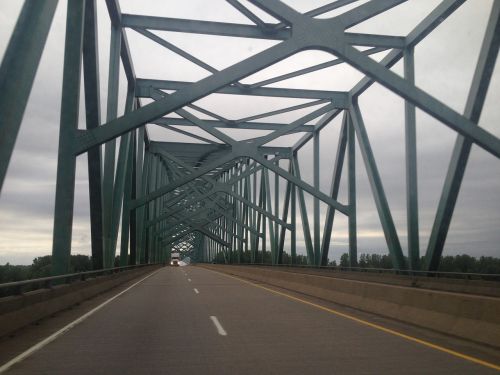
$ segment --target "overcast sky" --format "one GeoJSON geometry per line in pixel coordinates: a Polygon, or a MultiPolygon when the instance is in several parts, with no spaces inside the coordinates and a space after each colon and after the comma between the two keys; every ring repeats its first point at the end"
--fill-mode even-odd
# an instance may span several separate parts
{"type": "MultiPolygon", "coordinates": [[[[38,71],[0,199],[0,263],[28,264],[34,257],[51,253],[59,119],[65,20],[65,1],[60,1],[38,71]]],[[[462,114],[492,2],[488,0],[469,0],[416,48],[416,84],[462,114]]],[[[500,256],[500,161],[474,145],[445,247],[445,254],[468,253],[472,255],[500,256]]],[[[361,108],[401,242],[406,253],[405,175],[404,168],[404,101],[381,86],[375,85],[360,98],[361,108]]],[[[418,164],[421,253],[425,252],[437,204],[456,135],[448,128],[417,109],[418,164]]],[[[278,42],[166,32],[155,32],[160,36],[184,49],[218,69],[224,68],[273,45],[278,42]]],[[[129,29],[127,33],[137,77],[197,81],[209,74],[205,71],[129,29]]],[[[242,23],[251,23],[224,1],[188,0],[152,1],[120,0],[122,11],[128,13],[242,23]]],[[[357,160],[358,188],[358,252],[385,252],[386,246],[359,150],[357,160]]],[[[440,1],[434,0],[411,0],[387,13],[357,26],[350,31],[380,34],[405,35],[440,1]]],[[[235,119],[304,102],[304,100],[250,98],[246,97],[224,98],[219,95],[211,95],[196,103],[229,119],[235,119]]],[[[90,235],[86,157],[78,157],[72,253],[90,254],[90,235]]],[[[304,88],[332,90],[349,90],[363,75],[344,64],[272,85],[276,87],[304,88]]],[[[300,53],[243,80],[247,84],[332,59],[331,55],[316,50],[300,53]]],[[[328,193],[338,136],[340,119],[336,119],[321,132],[321,189],[328,193]]],[[[499,137],[500,73],[498,60],[479,125],[499,137]]],[[[106,113],[107,64],[110,26],[104,1],[98,0],[100,62],[102,113],[106,113]]],[[[1,0],[0,5],[0,58],[2,57],[22,4],[20,0],[1,0]]],[[[338,258],[347,248],[347,219],[337,214],[330,253],[332,258],[338,258]]],[[[312,145],[307,145],[299,154],[303,178],[312,184],[312,145]]],[[[153,140],[187,141],[184,136],[148,125],[153,140]]],[[[317,0],[286,0],[288,4],[303,12],[330,2],[317,0]]],[[[296,111],[288,114],[270,117],[265,121],[290,122],[307,112],[296,111]]],[[[226,132],[239,140],[256,134],[241,132],[226,132]]],[[[280,139],[276,144],[291,145],[300,135],[280,139]]],[[[339,200],[346,203],[344,177],[339,200]]],[[[312,226],[312,203],[308,196],[310,222],[312,226]]],[[[392,70],[401,75],[402,66],[398,63],[392,70]]],[[[124,99],[122,83],[120,110],[122,114],[124,99]]],[[[82,106],[80,127],[84,127],[84,110],[82,106]]],[[[303,248],[302,236],[299,232],[299,247],[303,248]]],[[[386,54],[372,56],[378,61],[386,54]]],[[[322,203],[322,217],[327,210],[322,203]]],[[[272,18],[262,15],[267,21],[272,22],[272,18]]],[[[121,84],[125,78],[121,71],[121,84]]]]}

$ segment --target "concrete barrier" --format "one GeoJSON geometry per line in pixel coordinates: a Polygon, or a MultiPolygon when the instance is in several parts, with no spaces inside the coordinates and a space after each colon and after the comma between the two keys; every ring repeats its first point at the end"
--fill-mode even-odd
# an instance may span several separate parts
{"type": "Polygon", "coordinates": [[[429,277],[417,275],[405,275],[388,273],[370,272],[368,268],[365,272],[361,271],[351,271],[320,268],[304,267],[296,267],[280,266],[278,269],[282,271],[320,275],[331,277],[386,284],[411,287],[468,294],[500,297],[500,281],[495,281],[478,279],[473,277],[460,279],[445,277],[429,277]]]}
{"type": "Polygon", "coordinates": [[[41,289],[14,296],[6,297],[0,299],[0,337],[10,334],[19,329],[58,312],[77,304],[129,281],[151,272],[160,267],[158,266],[153,266],[149,267],[143,267],[110,275],[104,275],[83,281],[79,281],[69,284],[56,286],[50,289],[41,289]]]}
{"type": "Polygon", "coordinates": [[[394,319],[480,343],[500,348],[500,298],[418,288],[354,280],[271,269],[267,267],[237,266],[228,265],[200,265],[203,267],[305,294],[394,319]]]}

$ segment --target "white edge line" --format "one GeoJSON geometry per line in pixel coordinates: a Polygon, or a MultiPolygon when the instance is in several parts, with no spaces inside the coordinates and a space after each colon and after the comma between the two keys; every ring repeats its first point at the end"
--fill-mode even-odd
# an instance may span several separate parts
{"type": "Polygon", "coordinates": [[[199,292],[197,288],[194,288],[194,292],[197,294],[199,294],[199,292]]]}
{"type": "Polygon", "coordinates": [[[227,336],[227,333],[222,326],[218,320],[216,316],[210,316],[210,318],[215,326],[219,334],[219,335],[223,336],[227,336]]]}
{"type": "Polygon", "coordinates": [[[31,355],[56,339],[67,332],[93,314],[109,303],[123,294],[148,278],[152,276],[161,270],[161,268],[148,275],[127,288],[86,313],[72,322],[68,324],[48,337],[41,341],[36,344],[25,351],[4,364],[0,368],[0,374],[8,370],[9,368],[25,359],[31,355]]]}

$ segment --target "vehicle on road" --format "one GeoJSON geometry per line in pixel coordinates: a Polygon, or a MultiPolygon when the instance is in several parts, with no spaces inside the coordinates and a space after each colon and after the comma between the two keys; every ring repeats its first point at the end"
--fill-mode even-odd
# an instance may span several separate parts
{"type": "Polygon", "coordinates": [[[170,264],[173,266],[179,266],[180,258],[180,254],[178,253],[172,253],[171,256],[171,260],[170,264]]]}

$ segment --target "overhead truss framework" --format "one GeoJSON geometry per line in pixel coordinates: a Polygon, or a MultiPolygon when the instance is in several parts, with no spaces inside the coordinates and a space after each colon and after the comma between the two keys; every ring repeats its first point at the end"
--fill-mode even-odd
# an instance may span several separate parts
{"type": "MultiPolygon", "coordinates": [[[[120,234],[120,261],[122,265],[149,262],[165,262],[171,251],[181,251],[197,261],[253,262],[283,263],[285,252],[293,264],[297,256],[297,232],[303,237],[309,265],[327,265],[335,214],[345,215],[348,219],[349,257],[352,266],[357,265],[356,176],[355,146],[359,147],[390,256],[396,269],[437,269],[472,145],[500,158],[500,138],[477,126],[498,52],[500,0],[493,3],[464,112],[459,113],[415,85],[414,48],[459,7],[466,0],[443,0],[406,35],[397,36],[354,33],[347,30],[406,1],[402,0],[375,0],[359,4],[356,0],[338,0],[302,14],[279,0],[248,0],[276,22],[265,22],[253,8],[238,0],[226,1],[252,23],[242,24],[122,14],[117,0],[106,0],[111,23],[106,116],[101,115],[96,0],[68,0],[53,242],[54,274],[67,273],[71,248],[76,158],[85,152],[88,156],[89,190],[91,214],[92,256],[95,268],[113,266],[120,234]],[[357,98],[376,82],[405,99],[405,139],[408,255],[403,252],[357,98]],[[457,136],[424,261],[420,264],[416,138],[416,107],[456,132],[457,136]],[[220,71],[156,33],[164,31],[271,40],[276,44],[220,71]],[[127,38],[126,29],[134,31],[207,71],[209,75],[196,82],[145,79],[136,76],[127,38]],[[234,96],[299,99],[301,103],[238,119],[229,119],[194,103],[214,93],[230,105],[234,96]],[[365,75],[347,92],[279,87],[281,81],[346,63],[365,75]],[[240,81],[303,50],[320,50],[332,54],[332,60],[249,84],[240,81]],[[330,189],[327,193],[320,189],[320,138],[322,130],[338,117],[341,126],[330,189]],[[147,123],[190,137],[188,143],[154,141],[148,136],[147,123]],[[312,146],[313,184],[301,179],[298,151],[311,140],[312,146]],[[118,114],[119,65],[123,67],[128,85],[124,114],[118,114]],[[82,71],[86,113],[86,130],[78,130],[79,97],[82,71]],[[268,131],[237,141],[228,129],[268,131]],[[280,123],[265,118],[301,110],[295,121],[280,123]],[[344,166],[347,179],[347,203],[338,200],[344,166]],[[302,136],[289,146],[273,146],[273,142],[293,134],[302,136]],[[389,69],[402,59],[404,66],[404,78],[389,69]],[[320,219],[320,201],[327,205],[326,217],[320,219]],[[369,56],[385,51],[386,56],[378,62],[369,56]],[[306,193],[312,197],[312,216],[308,212],[306,193]],[[339,14],[330,18],[317,18],[335,9],[339,14]],[[297,226],[297,202],[301,225],[297,226]]],[[[0,188],[4,180],[31,87],[57,5],[57,0],[26,0],[0,66],[0,188]]]]}

